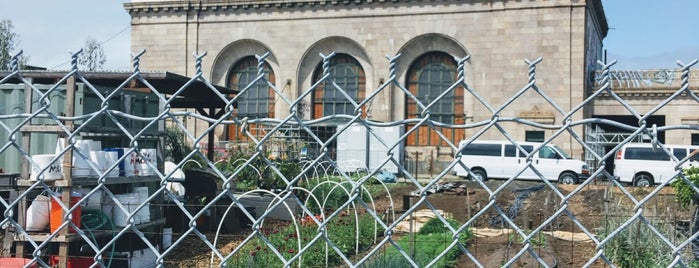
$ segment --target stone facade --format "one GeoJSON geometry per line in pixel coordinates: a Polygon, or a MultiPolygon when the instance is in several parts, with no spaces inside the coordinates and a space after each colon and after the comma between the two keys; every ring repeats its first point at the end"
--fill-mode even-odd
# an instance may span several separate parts
{"type": "MultiPolygon", "coordinates": [[[[440,51],[457,58],[471,56],[465,67],[467,83],[492,107],[498,108],[528,84],[528,66],[524,60],[544,59],[536,66],[536,86],[565,111],[569,111],[583,100],[597,62],[602,56],[602,41],[608,29],[600,0],[493,1],[473,0],[419,1],[415,0],[301,1],[264,0],[260,1],[133,1],[124,5],[132,18],[132,51],[148,50],[141,60],[141,70],[163,70],[190,76],[194,75],[194,53],[208,52],[203,64],[206,77],[216,84],[225,85],[231,66],[243,57],[270,52],[268,62],[275,75],[277,87],[284,89],[292,100],[311,86],[313,70],[321,61],[320,52],[326,55],[332,52],[348,54],[355,58],[365,71],[367,95],[390,77],[388,56],[400,55],[396,65],[396,78],[401,84],[405,82],[407,70],[419,56],[431,51],[440,51]]],[[[548,124],[562,124],[563,115],[538,94],[530,90],[501,112],[499,117],[522,117],[548,124]]],[[[388,90],[378,96],[369,115],[374,121],[393,121],[405,118],[405,98],[396,90],[388,90]]],[[[468,123],[489,120],[493,115],[468,92],[465,97],[463,114],[468,123]]],[[[520,140],[525,140],[525,130],[542,130],[515,124],[503,123],[509,134],[520,140]]],[[[557,144],[572,151],[576,157],[581,155],[581,148],[569,135],[556,140],[557,144]]],[[[288,107],[275,105],[275,116],[282,117],[288,116],[288,107]]],[[[503,138],[497,131],[487,131],[485,138],[503,138]]],[[[431,154],[435,147],[409,148],[431,154]]],[[[586,110],[574,115],[573,120],[584,118],[586,110]]],[[[471,129],[465,133],[468,138],[480,129],[471,129]]],[[[545,130],[545,137],[553,136],[554,130],[545,130]]],[[[583,128],[575,128],[580,134],[583,128]]]]}

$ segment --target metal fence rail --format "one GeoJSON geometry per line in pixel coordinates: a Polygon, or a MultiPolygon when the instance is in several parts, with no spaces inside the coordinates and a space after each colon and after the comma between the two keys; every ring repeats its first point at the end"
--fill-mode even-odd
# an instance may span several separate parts
{"type": "MultiPolygon", "coordinates": [[[[681,95],[699,102],[699,98],[689,87],[689,70],[697,61],[682,65],[681,88],[643,115],[612,90],[609,72],[613,63],[603,65],[600,86],[569,111],[562,107],[536,82],[536,67],[542,58],[527,62],[529,78],[525,85],[502,104],[489,103],[466,79],[463,66],[469,58],[456,59],[458,76],[455,83],[429,103],[422,103],[397,77],[394,63],[400,56],[390,57],[389,79],[360,102],[353,100],[329,75],[331,55],[322,55],[324,74],[320,80],[293,99],[266,79],[262,68],[267,55],[258,56],[259,75],[250,85],[260,81],[269,85],[278,99],[289,107],[289,115],[281,118],[236,118],[234,104],[254,86],[248,86],[232,98],[222,93],[204,77],[201,66],[206,54],[196,55],[196,74],[173,94],[165,94],[143,77],[138,64],[141,53],[134,56],[134,70],[124,82],[106,94],[92,85],[77,67],[77,53],[73,56],[72,69],[48,89],[40,89],[22,75],[15,56],[10,74],[0,79],[0,86],[19,80],[27,95],[30,91],[38,97],[34,107],[21,113],[0,114],[0,131],[8,138],[0,142],[0,154],[17,153],[32,169],[37,179],[21,183],[15,199],[0,199],[6,243],[16,257],[23,257],[40,266],[49,266],[61,257],[82,255],[88,262],[100,267],[117,266],[115,258],[121,240],[130,239],[141,245],[138,254],[154,256],[149,266],[176,266],[170,260],[192,249],[192,239],[211,256],[206,265],[251,267],[261,264],[263,254],[275,267],[306,266],[315,255],[322,254],[317,266],[373,267],[395,249],[389,264],[399,258],[410,266],[441,266],[454,249],[462,256],[459,260],[475,267],[490,266],[474,246],[481,237],[473,237],[470,241],[461,239],[491,221],[522,244],[497,265],[514,266],[524,257],[532,258],[538,266],[551,267],[559,265],[539,250],[541,236],[553,231],[558,222],[565,220],[592,244],[584,266],[624,266],[608,249],[645,229],[667,256],[660,266],[695,265],[692,248],[699,235],[693,225],[685,231],[668,233],[662,227],[666,224],[651,216],[649,207],[669,186],[669,180],[639,196],[636,189],[620,183],[605,168],[606,162],[623,145],[645,135],[675,160],[678,178],[692,185],[695,192],[699,190],[679,169],[689,158],[677,159],[658,140],[658,132],[679,130],[699,130],[697,125],[649,125],[646,120],[681,95]],[[476,132],[465,140],[478,140],[487,131],[497,130],[513,144],[519,143],[503,124],[512,123],[556,131],[543,142],[548,143],[563,135],[569,135],[585,149],[587,160],[596,164],[591,176],[568,190],[563,190],[557,183],[542,179],[530,191],[548,190],[551,194],[551,209],[534,224],[527,226],[515,218],[529,192],[518,192],[517,201],[510,207],[499,201],[508,188],[518,183],[517,175],[497,184],[476,178],[468,187],[487,193],[477,211],[469,211],[467,218],[456,225],[427,197],[448,178],[452,169],[459,166],[469,170],[465,163],[455,160],[441,173],[426,178],[415,174],[419,162],[396,161],[399,147],[418,127],[472,129],[476,132]],[[154,181],[127,179],[121,183],[148,187],[147,194],[134,203],[125,202],[123,194],[132,190],[115,188],[112,173],[121,169],[118,161],[110,162],[106,169],[91,161],[90,150],[82,146],[80,134],[99,117],[113,124],[119,137],[128,140],[118,160],[149,159],[145,146],[152,138],[164,142],[164,124],[178,131],[184,147],[191,145],[169,169],[158,169],[161,163],[143,161],[142,172],[151,171],[154,181]],[[411,186],[415,194],[402,211],[393,203],[401,197],[391,195],[391,186],[377,181],[382,168],[347,172],[329,155],[329,146],[353,124],[367,129],[380,126],[410,126],[394,145],[375,137],[388,152],[381,166],[392,164],[398,166],[400,181],[411,186]],[[569,209],[586,187],[596,184],[600,180],[607,181],[609,189],[625,200],[628,210],[615,214],[618,224],[601,232],[598,225],[589,226],[569,209]],[[445,226],[444,249],[431,255],[426,263],[416,255],[415,248],[407,247],[401,241],[406,235],[396,232],[401,222],[413,220],[415,214],[426,208],[445,226]],[[490,119],[452,126],[431,119],[431,109],[458,86],[487,110],[490,119]],[[363,111],[378,96],[391,87],[416,103],[421,114],[416,118],[379,123],[366,119],[363,111]],[[172,108],[170,104],[195,82],[200,82],[227,105],[216,119],[172,108]],[[305,100],[322,84],[342,94],[354,109],[352,114],[338,114],[312,120],[304,119],[298,111],[307,109],[305,100]],[[527,92],[544,98],[562,119],[560,124],[547,125],[520,118],[503,116],[503,111],[527,92]],[[68,80],[82,82],[85,90],[99,97],[99,109],[75,115],[56,112],[52,97],[59,93],[68,80]],[[161,108],[155,116],[140,116],[113,109],[111,105],[128,84],[136,81],[157,97],[161,108]],[[292,130],[317,145],[317,153],[304,160],[291,163],[270,157],[266,147],[276,142],[275,135],[292,130]],[[64,138],[64,142],[48,160],[37,161],[28,147],[27,129],[36,118],[52,121],[51,131],[42,131],[64,138]],[[235,145],[224,152],[228,160],[207,159],[205,149],[200,146],[217,127],[235,125],[251,140],[250,146],[235,145]],[[604,119],[586,118],[575,120],[573,116],[602,95],[615,100],[638,121],[638,127],[604,119]],[[81,160],[94,175],[90,188],[72,203],[61,202],[70,198],[69,184],[51,179],[56,167],[74,167],[81,160]],[[51,221],[55,221],[54,210],[60,217],[56,231],[27,230],[25,209],[37,195],[46,195],[52,204],[51,221]],[[583,134],[572,129],[592,124],[613,126],[629,133],[603,156],[599,147],[587,144],[583,134]],[[206,169],[215,191],[184,200],[176,183],[188,184],[180,170],[189,170],[196,165],[206,169]],[[96,219],[83,218],[80,228],[73,212],[90,215],[85,208],[94,197],[112,206],[113,212],[122,216],[125,226],[118,227],[98,214],[96,219]],[[163,225],[154,219],[148,224],[139,221],[147,209],[163,218],[174,217],[181,223],[181,232],[172,237],[171,245],[162,245],[163,225]],[[221,224],[230,212],[238,219],[242,231],[232,238],[222,239],[221,224]],[[337,133],[327,139],[319,138],[311,127],[328,121],[339,122],[337,133]],[[183,117],[206,121],[210,127],[199,136],[187,129],[183,117]],[[345,221],[351,222],[349,243],[333,232],[345,221]],[[379,204],[369,192],[373,187],[390,195],[388,204],[379,204]],[[262,209],[252,210],[246,200],[251,197],[268,198],[262,209]],[[248,130],[253,126],[268,126],[264,135],[254,135],[248,130]],[[291,229],[290,242],[274,235],[285,228],[291,229]],[[125,120],[143,122],[143,129],[130,129],[125,120]],[[233,241],[225,250],[220,244],[233,241]],[[361,233],[371,229],[368,239],[361,233]],[[113,227],[99,227],[92,224],[109,225],[113,227]],[[327,198],[333,193],[340,198],[327,198]],[[58,250],[56,244],[67,245],[58,250]],[[242,180],[251,176],[256,180],[242,180]]],[[[528,154],[526,167],[543,179],[542,173],[531,162],[540,147],[528,154]]],[[[436,131],[459,160],[461,149],[440,132],[436,131]]],[[[136,252],[126,258],[136,259],[136,252]]],[[[164,151],[173,150],[171,143],[164,151]]],[[[69,168],[63,174],[72,175],[69,168]]],[[[207,180],[194,182],[203,185],[207,180]]]]}

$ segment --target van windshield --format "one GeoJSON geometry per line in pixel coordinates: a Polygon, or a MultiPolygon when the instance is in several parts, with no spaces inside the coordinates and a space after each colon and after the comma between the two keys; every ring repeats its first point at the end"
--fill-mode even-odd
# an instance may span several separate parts
{"type": "Polygon", "coordinates": [[[568,159],[572,159],[572,157],[566,153],[566,151],[559,147],[560,146],[554,145],[553,146],[555,149],[563,158],[568,159]]]}

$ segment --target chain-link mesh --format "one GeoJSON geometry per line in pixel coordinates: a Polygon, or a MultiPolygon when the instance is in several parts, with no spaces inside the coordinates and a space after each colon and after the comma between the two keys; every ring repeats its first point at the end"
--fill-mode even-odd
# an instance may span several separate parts
{"type": "Polygon", "coordinates": [[[134,70],[123,82],[105,89],[88,80],[77,67],[77,53],[73,56],[72,69],[46,88],[25,77],[14,59],[11,72],[0,80],[0,85],[13,85],[27,96],[8,104],[28,109],[0,114],[3,140],[0,154],[19,157],[26,164],[15,197],[2,199],[5,256],[26,258],[28,264],[47,266],[71,262],[103,267],[150,266],[307,267],[345,266],[356,267],[396,266],[479,267],[508,266],[695,266],[694,246],[698,236],[691,213],[678,207],[667,179],[654,188],[636,188],[620,182],[605,167],[623,145],[645,136],[672,159],[676,178],[688,184],[690,193],[699,191],[682,169],[692,156],[677,156],[657,139],[661,132],[699,130],[696,125],[648,125],[647,120],[673,101],[682,98],[694,106],[699,99],[689,87],[689,71],[696,61],[681,66],[681,86],[648,112],[640,112],[611,88],[609,70],[613,63],[602,66],[600,85],[569,111],[536,82],[536,67],[542,58],[527,62],[529,78],[525,85],[502,104],[492,104],[465,78],[464,65],[470,57],[455,59],[458,64],[456,81],[427,103],[396,78],[395,62],[400,56],[390,57],[389,78],[360,102],[350,95],[329,74],[333,54],[323,56],[323,76],[294,98],[267,79],[262,67],[268,55],[258,56],[258,76],[235,95],[227,95],[206,80],[200,67],[205,55],[196,55],[196,75],[170,92],[154,86],[139,70],[140,53],[134,56],[134,70]],[[522,167],[506,180],[490,181],[460,160],[464,147],[482,138],[489,131],[499,132],[505,141],[524,153],[522,167]],[[584,152],[594,170],[576,185],[569,186],[545,179],[543,167],[535,165],[535,156],[548,144],[563,136],[570,137],[584,152]],[[415,172],[420,159],[405,161],[403,142],[420,128],[427,128],[438,136],[441,143],[455,152],[443,171],[429,176],[415,172]],[[431,120],[433,109],[459,86],[483,108],[481,112],[491,116],[486,120],[457,125],[431,120]],[[276,118],[238,118],[235,103],[256,88],[255,83],[265,83],[289,112],[276,118]],[[380,123],[367,119],[366,113],[374,100],[391,89],[413,101],[420,114],[415,118],[380,123]],[[340,162],[332,152],[341,136],[359,127],[373,146],[385,149],[378,164],[369,167],[362,159],[340,162]],[[527,93],[539,95],[561,119],[559,124],[544,124],[522,118],[504,116],[505,110],[527,93]],[[218,114],[209,117],[171,107],[197,82],[214,100],[224,103],[218,114]],[[308,120],[308,100],[320,86],[351,105],[352,112],[308,120]],[[637,125],[596,118],[578,119],[584,107],[603,97],[617,102],[618,107],[637,120],[637,125]],[[605,152],[585,139],[576,126],[611,126],[631,133],[605,152]],[[511,132],[511,124],[555,131],[538,146],[527,151],[511,132]],[[133,84],[159,107],[156,112],[138,114],[131,105],[116,106],[133,84]],[[250,142],[231,144],[221,149],[203,146],[218,128],[236,127],[250,142]],[[76,83],[81,84],[82,96],[92,96],[92,108],[78,112],[70,107],[87,106],[69,95],[76,83]],[[474,134],[464,137],[465,143],[456,144],[441,132],[445,129],[469,129],[474,134]],[[49,155],[38,150],[31,139],[45,139],[49,135],[58,145],[49,155]],[[377,134],[380,127],[406,127],[394,141],[377,134]],[[205,131],[194,132],[186,126],[191,119],[209,123],[205,131]],[[467,171],[470,182],[451,176],[456,167],[467,171]],[[517,179],[528,170],[539,178],[529,183],[517,179]],[[334,126],[332,135],[319,135],[318,126],[334,126]],[[527,199],[538,195],[541,204],[527,204],[527,199]],[[418,223],[426,212],[433,223],[418,223]],[[301,151],[292,158],[283,151],[301,151]],[[586,214],[573,206],[590,208],[586,214]],[[396,172],[384,171],[395,166],[396,172]]]}

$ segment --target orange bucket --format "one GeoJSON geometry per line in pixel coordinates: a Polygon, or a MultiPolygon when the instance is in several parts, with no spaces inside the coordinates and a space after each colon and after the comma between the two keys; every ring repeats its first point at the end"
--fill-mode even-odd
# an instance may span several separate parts
{"type": "MultiPolygon", "coordinates": [[[[63,222],[64,218],[64,211],[55,199],[51,197],[50,225],[50,229],[52,233],[56,231],[60,226],[63,222]]],[[[72,213],[72,221],[79,229],[81,226],[81,219],[80,221],[81,213],[81,208],[79,205],[72,213]]],[[[70,201],[70,207],[74,206],[80,200],[81,196],[71,196],[70,201]]],[[[68,232],[76,232],[71,226],[68,232]]]]}

